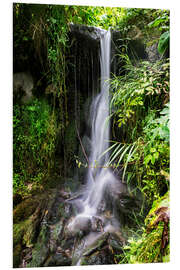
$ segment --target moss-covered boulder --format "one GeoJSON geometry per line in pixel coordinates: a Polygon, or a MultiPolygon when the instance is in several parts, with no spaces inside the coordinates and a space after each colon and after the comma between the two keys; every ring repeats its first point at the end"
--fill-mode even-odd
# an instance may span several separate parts
{"type": "MultiPolygon", "coordinates": [[[[57,253],[57,249],[60,244],[64,234],[64,225],[66,221],[70,216],[72,214],[71,209],[71,205],[65,203],[64,197],[67,197],[68,195],[66,191],[52,189],[44,193],[34,196],[23,201],[15,207],[13,212],[14,216],[13,235],[13,255],[14,253],[13,266],[16,267],[33,267],[44,266],[51,255],[51,254],[55,254],[53,256],[57,253]]],[[[55,260],[54,265],[58,264],[57,263],[57,255],[55,260]]]]}

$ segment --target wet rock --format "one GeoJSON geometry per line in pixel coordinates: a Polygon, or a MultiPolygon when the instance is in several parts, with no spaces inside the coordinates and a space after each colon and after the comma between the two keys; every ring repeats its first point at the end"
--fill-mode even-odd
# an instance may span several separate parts
{"type": "MultiPolygon", "coordinates": [[[[85,264],[89,265],[94,264],[105,264],[114,263],[113,254],[112,249],[115,252],[121,252],[117,245],[121,246],[123,242],[118,231],[118,225],[114,228],[112,214],[105,216],[107,217],[95,216],[76,216],[75,218],[71,218],[74,213],[72,204],[62,198],[65,197],[61,190],[52,189],[45,194],[38,195],[38,205],[34,204],[32,209],[21,213],[24,203],[20,206],[15,207],[14,211],[15,215],[14,234],[14,267],[31,267],[52,266],[81,265],[85,264]],[[112,221],[111,227],[107,227],[107,223],[112,221]]],[[[28,200],[27,206],[30,204],[31,200],[28,200]]]]}
{"type": "Polygon", "coordinates": [[[91,256],[87,257],[83,257],[80,263],[80,265],[101,265],[112,264],[114,263],[113,259],[113,255],[109,253],[109,251],[107,247],[106,250],[104,250],[98,251],[92,254],[91,256]]]}
{"type": "Polygon", "coordinates": [[[75,34],[76,35],[81,35],[86,38],[90,41],[95,41],[99,42],[100,40],[100,36],[102,32],[103,31],[99,28],[90,26],[74,24],[72,22],[70,25],[70,29],[71,33],[75,34]]]}
{"type": "Polygon", "coordinates": [[[56,253],[56,254],[52,256],[49,258],[48,259],[44,265],[45,267],[52,266],[71,266],[71,261],[72,263],[71,259],[62,253],[56,253]]]}
{"type": "Polygon", "coordinates": [[[91,220],[91,230],[94,232],[103,232],[104,221],[103,218],[102,218],[98,216],[93,216],[91,220]]]}
{"type": "Polygon", "coordinates": [[[73,248],[74,248],[74,251],[72,257],[72,265],[79,265],[78,263],[82,256],[82,254],[84,247],[85,243],[85,239],[81,239],[80,242],[78,238],[76,238],[73,248]]]}
{"type": "Polygon", "coordinates": [[[65,220],[69,218],[72,213],[69,205],[65,204],[63,199],[57,190],[51,190],[45,194],[40,194],[31,198],[25,200],[15,207],[13,212],[14,216],[13,236],[14,258],[14,265],[16,268],[21,261],[21,265],[36,266],[42,266],[46,260],[49,255],[49,252],[55,252],[59,241],[61,241],[61,237],[63,233],[64,225],[65,220]],[[32,253],[31,260],[28,255],[28,260],[27,258],[25,250],[29,249],[28,248],[32,249],[32,253]]]}
{"type": "Polygon", "coordinates": [[[157,50],[158,46],[158,42],[155,43],[146,47],[147,57],[150,62],[155,62],[161,59],[161,56],[158,52],[158,48],[157,50]]]}
{"type": "Polygon", "coordinates": [[[94,236],[91,234],[88,239],[88,237],[87,237],[84,245],[84,249],[81,253],[81,255],[78,261],[77,260],[77,265],[95,265],[110,264],[114,263],[113,256],[114,258],[112,250],[110,250],[110,247],[108,243],[109,235],[109,234],[110,233],[106,232],[102,234],[94,234],[94,236]],[[95,240],[93,242],[92,238],[93,239],[95,240]],[[90,240],[90,242],[92,241],[92,243],[89,243],[90,240]]]}
{"type": "Polygon", "coordinates": [[[62,218],[59,222],[54,225],[50,225],[49,228],[50,226],[50,233],[49,248],[51,253],[55,252],[57,247],[58,241],[61,236],[63,232],[64,221],[62,218]]]}
{"type": "Polygon", "coordinates": [[[88,256],[95,252],[97,249],[101,249],[101,248],[106,242],[108,238],[109,234],[110,233],[105,232],[104,233],[99,235],[95,241],[84,250],[83,255],[84,256],[88,256]]]}
{"type": "Polygon", "coordinates": [[[71,234],[76,235],[78,233],[82,233],[80,232],[88,234],[91,231],[92,225],[90,217],[82,216],[79,215],[72,219],[68,225],[68,227],[67,227],[69,231],[69,233],[73,233],[71,234]]]}
{"type": "Polygon", "coordinates": [[[63,189],[61,189],[59,193],[60,196],[64,199],[65,199],[65,200],[70,198],[70,192],[68,192],[63,189]]]}
{"type": "Polygon", "coordinates": [[[97,263],[101,264],[100,262],[101,260],[99,256],[100,253],[99,252],[107,243],[108,233],[102,233],[104,234],[98,233],[91,233],[85,237],[81,239],[77,239],[74,249],[74,251],[72,261],[72,265],[79,265],[92,264],[97,262],[97,263]],[[90,260],[88,259],[91,258],[90,260]],[[95,254],[96,252],[96,256],[95,254]]]}
{"type": "Polygon", "coordinates": [[[125,239],[120,232],[117,232],[110,234],[108,241],[108,242],[111,247],[111,250],[112,248],[114,252],[119,254],[119,252],[122,252],[122,248],[124,244],[125,246],[125,239]]]}
{"type": "Polygon", "coordinates": [[[33,96],[32,91],[34,87],[34,81],[32,75],[28,72],[21,72],[19,73],[15,73],[13,76],[13,90],[14,98],[23,102],[24,103],[25,103],[29,102],[32,98],[33,96]]]}

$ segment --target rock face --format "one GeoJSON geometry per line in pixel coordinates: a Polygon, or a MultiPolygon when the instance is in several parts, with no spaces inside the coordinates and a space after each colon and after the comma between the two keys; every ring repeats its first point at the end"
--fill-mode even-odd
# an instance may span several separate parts
{"type": "Polygon", "coordinates": [[[148,46],[146,47],[147,57],[150,62],[155,62],[161,59],[162,56],[158,53],[158,48],[157,50],[158,46],[158,42],[155,43],[150,46],[148,46]]]}
{"type": "Polygon", "coordinates": [[[30,198],[23,201],[14,208],[13,217],[14,215],[13,252],[14,256],[13,265],[15,267],[34,267],[50,265],[72,265],[66,252],[65,244],[67,243],[65,239],[64,228],[65,221],[72,215],[72,206],[66,203],[64,198],[68,196],[67,192],[55,190],[49,190],[51,191],[30,198]],[[61,243],[62,249],[61,253],[59,243],[61,243]]]}
{"type": "Polygon", "coordinates": [[[100,36],[102,32],[102,30],[100,28],[91,26],[81,25],[71,23],[70,26],[70,31],[74,34],[80,36],[78,37],[83,36],[81,37],[86,38],[90,41],[99,42],[100,40],[100,36]]]}
{"type": "Polygon", "coordinates": [[[14,97],[23,102],[23,103],[27,103],[28,102],[32,99],[33,95],[32,91],[34,87],[34,83],[32,75],[28,72],[22,72],[18,73],[15,73],[13,76],[13,93],[14,97]]]}

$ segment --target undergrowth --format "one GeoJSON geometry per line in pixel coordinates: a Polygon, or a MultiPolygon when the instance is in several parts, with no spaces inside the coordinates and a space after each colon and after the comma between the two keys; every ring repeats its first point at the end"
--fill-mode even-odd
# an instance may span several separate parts
{"type": "Polygon", "coordinates": [[[46,101],[41,101],[36,99],[27,105],[14,105],[13,112],[13,149],[14,157],[13,161],[14,165],[13,178],[13,185],[14,193],[19,192],[24,192],[29,191],[33,188],[39,187],[46,180],[48,176],[51,172],[54,167],[55,142],[56,140],[56,118],[55,114],[47,103],[46,101]]]}

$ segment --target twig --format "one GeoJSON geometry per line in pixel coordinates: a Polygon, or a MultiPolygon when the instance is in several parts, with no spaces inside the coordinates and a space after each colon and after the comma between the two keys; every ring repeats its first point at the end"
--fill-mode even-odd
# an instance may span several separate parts
{"type": "Polygon", "coordinates": [[[89,166],[89,161],[85,151],[84,147],[82,143],[82,140],[81,140],[77,126],[77,124],[75,124],[76,128],[76,133],[77,131],[78,138],[80,142],[81,147],[84,155],[89,166]]]}

